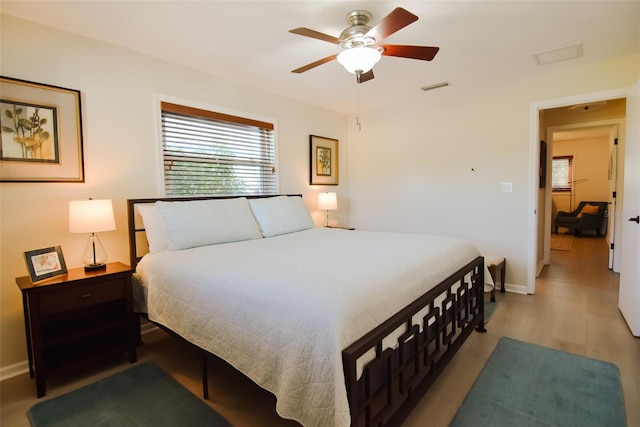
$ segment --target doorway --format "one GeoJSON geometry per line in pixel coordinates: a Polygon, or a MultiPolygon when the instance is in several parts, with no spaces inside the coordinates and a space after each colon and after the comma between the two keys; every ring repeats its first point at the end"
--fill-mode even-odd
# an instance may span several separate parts
{"type": "MultiPolygon", "coordinates": [[[[608,268],[619,272],[619,260],[615,247],[615,218],[617,186],[618,130],[620,123],[616,120],[601,121],[549,127],[547,131],[552,160],[550,164],[552,175],[551,186],[545,190],[551,193],[551,224],[550,251],[554,251],[554,243],[573,241],[572,231],[561,227],[557,231],[554,223],[559,211],[574,212],[584,201],[608,203],[602,211],[604,216],[598,230],[589,230],[582,234],[586,237],[598,236],[602,234],[609,250],[608,268]],[[560,176],[554,176],[554,168],[558,164],[566,168],[560,176]]],[[[545,249],[545,266],[551,262],[550,253],[545,249]]],[[[619,113],[624,114],[623,107],[619,113]]],[[[546,112],[553,114],[553,110],[546,112]]],[[[615,99],[612,103],[619,102],[615,99]]]]}
{"type": "MultiPolygon", "coordinates": [[[[624,91],[613,91],[602,94],[581,96],[549,101],[532,106],[532,123],[537,125],[538,141],[546,141],[547,153],[543,164],[539,154],[540,146],[532,140],[531,153],[532,171],[545,171],[544,179],[540,180],[540,188],[535,191],[532,186],[531,196],[533,209],[532,225],[535,232],[530,234],[530,256],[527,287],[527,293],[531,294],[535,293],[535,280],[545,265],[550,264],[550,242],[553,220],[551,181],[551,161],[553,150],[554,132],[590,132],[596,128],[607,131],[612,135],[617,136],[618,146],[613,173],[617,179],[617,194],[619,198],[623,184],[624,146],[624,136],[626,113],[626,95],[624,91]]],[[[620,231],[615,222],[619,219],[614,214],[610,229],[612,242],[619,240],[620,231]]],[[[611,162],[610,153],[605,153],[602,162],[611,162]]],[[[614,253],[614,257],[620,255],[614,253]]],[[[619,271],[619,267],[613,271],[619,271]]]]}

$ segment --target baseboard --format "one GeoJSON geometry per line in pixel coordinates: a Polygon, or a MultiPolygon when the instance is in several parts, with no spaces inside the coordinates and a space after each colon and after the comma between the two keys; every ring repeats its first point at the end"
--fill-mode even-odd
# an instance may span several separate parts
{"type": "Polygon", "coordinates": [[[505,286],[505,290],[508,292],[527,295],[528,294],[526,286],[513,284],[506,283],[505,286]]]}
{"type": "Polygon", "coordinates": [[[4,381],[4,380],[12,378],[25,373],[28,373],[29,369],[28,360],[21,362],[0,368],[0,381],[4,381]]]}
{"type": "Polygon", "coordinates": [[[141,330],[141,335],[144,335],[157,329],[159,328],[154,324],[150,322],[146,321],[141,321],[140,332],[141,330]]]}
{"type": "MultiPolygon", "coordinates": [[[[29,368],[28,360],[26,360],[21,362],[11,365],[0,368],[0,382],[23,374],[28,374],[29,368]]],[[[159,328],[150,322],[145,322],[141,324],[141,334],[143,335],[159,328]]]]}

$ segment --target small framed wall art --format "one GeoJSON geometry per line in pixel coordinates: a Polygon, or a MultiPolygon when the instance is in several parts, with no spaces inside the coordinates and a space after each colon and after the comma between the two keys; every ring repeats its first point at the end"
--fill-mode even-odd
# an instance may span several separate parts
{"type": "Polygon", "coordinates": [[[25,258],[32,283],[60,275],[67,274],[67,269],[62,252],[62,251],[60,246],[46,248],[25,252],[25,258]]]}
{"type": "Polygon", "coordinates": [[[312,135],[310,135],[310,185],[338,185],[338,140],[312,135]]]}
{"type": "Polygon", "coordinates": [[[540,141],[539,168],[539,188],[546,188],[547,161],[547,145],[545,141],[540,141]]]}
{"type": "Polygon", "coordinates": [[[0,155],[0,182],[84,182],[83,141],[82,136],[81,99],[79,91],[0,76],[0,122],[1,126],[0,155]]]}

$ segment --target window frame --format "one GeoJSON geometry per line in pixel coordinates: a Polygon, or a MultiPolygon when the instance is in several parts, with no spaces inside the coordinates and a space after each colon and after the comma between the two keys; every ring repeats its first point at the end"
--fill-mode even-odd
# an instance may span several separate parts
{"type": "MultiPolygon", "coordinates": [[[[280,191],[280,179],[278,163],[278,137],[276,120],[270,118],[253,115],[242,112],[232,111],[219,107],[180,100],[158,97],[157,102],[158,134],[158,151],[159,183],[162,194],[166,197],[219,196],[277,195],[280,191]],[[172,113],[226,122],[240,126],[245,125],[270,131],[272,136],[272,152],[273,158],[270,164],[274,175],[272,179],[259,181],[270,186],[266,191],[254,192],[233,191],[229,192],[208,192],[210,191],[184,193],[173,191],[167,186],[166,165],[164,117],[165,111],[172,113]]],[[[208,164],[214,165],[221,162],[213,161],[208,164]]]]}

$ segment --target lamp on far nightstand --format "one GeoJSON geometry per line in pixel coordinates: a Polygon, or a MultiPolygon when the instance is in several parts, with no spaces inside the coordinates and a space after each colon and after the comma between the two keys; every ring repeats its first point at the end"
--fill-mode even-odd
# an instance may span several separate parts
{"type": "Polygon", "coordinates": [[[329,210],[337,210],[337,197],[335,192],[327,192],[323,193],[318,193],[318,209],[326,210],[326,227],[330,226],[329,225],[329,210]]]}
{"type": "Polygon", "coordinates": [[[106,268],[107,255],[96,233],[105,231],[116,230],[112,204],[111,199],[96,200],[91,199],[87,200],[75,200],[69,202],[69,233],[91,233],[82,256],[82,261],[85,265],[85,271],[89,271],[98,270],[106,268]]]}

